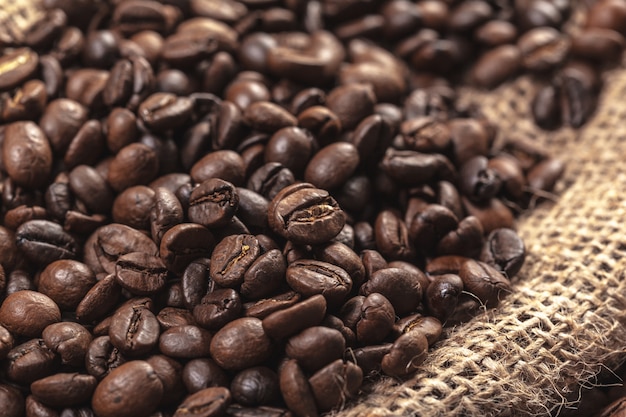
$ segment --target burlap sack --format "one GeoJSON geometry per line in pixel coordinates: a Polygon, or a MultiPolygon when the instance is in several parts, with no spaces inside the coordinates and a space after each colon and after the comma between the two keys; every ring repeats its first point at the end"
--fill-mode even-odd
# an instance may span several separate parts
{"type": "MultiPolygon", "coordinates": [[[[355,401],[348,403],[335,417],[438,416],[525,416],[556,415],[563,410],[576,408],[580,390],[596,383],[596,376],[603,370],[614,370],[626,360],[626,236],[622,232],[622,220],[626,218],[626,165],[622,161],[626,149],[626,108],[622,100],[626,95],[626,70],[615,70],[605,76],[606,85],[595,116],[585,127],[577,131],[566,129],[548,133],[535,127],[529,114],[529,103],[536,85],[529,77],[522,77],[489,93],[465,89],[462,93],[462,100],[480,105],[484,114],[499,127],[499,135],[535,138],[568,164],[556,203],[545,203],[518,220],[518,228],[527,245],[528,259],[515,281],[515,290],[499,307],[445,333],[444,338],[435,345],[418,373],[410,380],[402,381],[386,378],[372,385],[355,401]]],[[[6,37],[19,38],[24,27],[38,15],[37,1],[0,0],[0,41],[6,37]]]]}
{"type": "Polygon", "coordinates": [[[436,344],[418,373],[408,381],[402,382],[386,379],[374,385],[369,393],[337,415],[342,417],[387,416],[523,416],[556,415],[569,408],[576,408],[580,390],[596,383],[596,376],[604,369],[616,369],[626,358],[626,235],[624,228],[626,217],[626,105],[626,70],[616,70],[606,75],[606,85],[595,116],[585,127],[577,131],[565,129],[555,132],[544,132],[534,126],[529,113],[529,103],[537,84],[525,76],[488,94],[465,89],[463,99],[480,103],[485,114],[498,125],[501,135],[535,138],[545,144],[552,154],[566,161],[567,169],[556,204],[543,204],[519,220],[518,228],[527,245],[528,258],[515,283],[515,291],[500,306],[450,331],[445,339],[436,344]]]}

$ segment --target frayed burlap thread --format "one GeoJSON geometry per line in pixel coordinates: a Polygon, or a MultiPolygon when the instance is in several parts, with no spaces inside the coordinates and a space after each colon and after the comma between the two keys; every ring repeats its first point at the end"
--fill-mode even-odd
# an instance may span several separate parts
{"type": "Polygon", "coordinates": [[[445,339],[436,344],[415,376],[405,382],[386,379],[377,383],[364,396],[337,415],[342,417],[389,416],[524,416],[557,415],[564,410],[576,408],[581,390],[597,383],[597,375],[603,371],[616,369],[626,358],[626,235],[623,230],[626,218],[626,107],[623,102],[626,92],[626,71],[620,70],[607,74],[606,87],[594,118],[582,130],[563,129],[550,133],[536,129],[529,115],[529,103],[537,83],[525,76],[491,93],[464,90],[464,100],[479,103],[487,117],[498,125],[500,135],[532,137],[545,144],[549,151],[567,162],[567,172],[560,186],[563,190],[556,203],[544,203],[519,220],[518,228],[527,245],[528,258],[515,284],[515,290],[499,306],[448,332],[445,339]]]}

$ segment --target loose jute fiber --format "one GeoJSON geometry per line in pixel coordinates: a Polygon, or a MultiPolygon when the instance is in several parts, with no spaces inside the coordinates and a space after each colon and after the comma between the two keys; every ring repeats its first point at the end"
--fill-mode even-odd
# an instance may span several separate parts
{"type": "Polygon", "coordinates": [[[606,84],[595,117],[581,130],[562,129],[556,132],[544,132],[534,126],[528,107],[537,84],[526,76],[489,93],[464,90],[464,100],[479,103],[485,115],[499,126],[499,135],[532,138],[544,144],[551,154],[566,161],[567,169],[557,203],[543,204],[518,221],[518,229],[527,246],[528,258],[515,283],[515,291],[499,306],[448,332],[445,339],[437,343],[421,368],[413,378],[403,382],[386,379],[374,385],[366,396],[337,415],[343,417],[380,416],[525,416],[556,415],[577,405],[581,389],[596,383],[599,371],[615,369],[626,359],[626,236],[623,229],[626,216],[626,108],[626,70],[616,70],[606,75],[606,84]]]}

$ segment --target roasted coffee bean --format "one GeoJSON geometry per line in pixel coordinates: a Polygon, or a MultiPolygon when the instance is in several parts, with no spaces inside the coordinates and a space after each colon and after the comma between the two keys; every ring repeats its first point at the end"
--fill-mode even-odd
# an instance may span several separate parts
{"type": "Polygon", "coordinates": [[[139,230],[148,230],[150,226],[150,212],[155,203],[155,191],[148,187],[143,185],[139,185],[128,188],[123,191],[115,198],[112,208],[112,216],[115,223],[124,224],[139,230]]]}
{"type": "Polygon", "coordinates": [[[0,400],[5,406],[3,413],[8,417],[18,417],[24,415],[25,409],[25,405],[24,398],[21,393],[18,389],[10,385],[4,384],[0,384],[0,400]]]}
{"type": "Polygon", "coordinates": [[[217,386],[229,386],[229,381],[224,371],[212,359],[206,358],[200,359],[193,359],[186,363],[183,369],[182,375],[183,382],[187,390],[192,394],[205,388],[217,386]]]}
{"type": "Polygon", "coordinates": [[[327,303],[324,297],[318,294],[311,297],[295,305],[273,313],[263,319],[262,324],[265,331],[269,336],[276,340],[281,340],[309,327],[317,325],[321,322],[326,312],[327,303]]]}
{"type": "Polygon", "coordinates": [[[29,48],[19,48],[4,54],[0,59],[0,91],[9,90],[19,85],[24,81],[31,77],[36,70],[39,62],[39,57],[34,51],[29,48]]]}
{"type": "Polygon", "coordinates": [[[159,257],[153,255],[140,252],[133,252],[120,256],[117,260],[115,268],[115,277],[120,286],[133,294],[140,295],[148,295],[153,294],[159,291],[165,286],[167,278],[167,270],[164,264],[159,257]]]}
{"type": "Polygon", "coordinates": [[[90,344],[85,355],[85,366],[88,373],[100,380],[106,376],[114,369],[125,363],[127,360],[122,354],[119,349],[112,345],[109,336],[96,337],[90,344]]]}
{"type": "Polygon", "coordinates": [[[70,322],[61,322],[51,324],[44,329],[42,336],[46,346],[61,357],[62,364],[77,367],[83,366],[85,362],[85,356],[88,348],[92,340],[92,336],[86,328],[79,324],[70,322]]]}
{"type": "Polygon", "coordinates": [[[345,215],[336,202],[326,191],[318,189],[307,183],[301,183],[284,188],[272,200],[268,209],[269,224],[273,231],[295,243],[308,244],[320,244],[328,241],[337,235],[345,225],[345,215]]]}
{"type": "Polygon", "coordinates": [[[232,289],[216,289],[207,294],[200,300],[199,304],[195,305],[193,309],[193,316],[198,325],[207,329],[216,330],[222,327],[227,323],[239,317],[242,310],[242,302],[238,293],[232,289]]]}
{"type": "Polygon", "coordinates": [[[15,341],[13,336],[5,326],[0,326],[0,359],[3,360],[7,357],[8,352],[13,348],[15,341]]]}
{"type": "Polygon", "coordinates": [[[249,189],[258,193],[269,200],[273,199],[281,190],[291,185],[295,182],[295,178],[292,172],[277,162],[270,162],[261,166],[250,175],[247,186],[249,189]]]}
{"type": "Polygon", "coordinates": [[[315,186],[324,189],[334,189],[345,183],[350,176],[354,173],[359,163],[359,155],[356,147],[350,143],[338,142],[327,146],[321,149],[310,161],[304,173],[304,179],[315,186]]]}
{"type": "Polygon", "coordinates": [[[163,390],[164,394],[160,402],[160,407],[177,404],[181,401],[185,394],[185,389],[182,380],[182,370],[183,366],[177,361],[164,355],[157,354],[149,357],[146,361],[155,371],[163,386],[163,390]]]}
{"type": "Polygon", "coordinates": [[[238,208],[239,202],[239,196],[234,185],[218,178],[213,178],[205,181],[192,191],[189,202],[188,216],[190,220],[208,227],[217,227],[225,225],[231,220],[238,208]]]}
{"type": "Polygon", "coordinates": [[[283,365],[279,373],[279,382],[281,393],[286,404],[296,415],[307,416],[314,416],[318,415],[318,408],[310,385],[304,373],[295,359],[289,359],[283,365]]]}
{"type": "Polygon", "coordinates": [[[4,225],[9,228],[15,230],[22,224],[28,221],[33,220],[38,220],[47,219],[47,213],[45,208],[37,206],[33,207],[23,205],[12,209],[6,212],[4,218],[4,225]]]}
{"type": "Polygon", "coordinates": [[[419,314],[416,314],[399,319],[394,325],[392,333],[398,337],[406,333],[414,331],[422,333],[426,338],[430,347],[438,340],[442,333],[442,324],[437,318],[429,316],[423,316],[419,314]]]}
{"type": "Polygon", "coordinates": [[[116,416],[120,417],[131,416],[142,416],[146,417],[156,410],[163,392],[163,386],[154,369],[146,361],[132,361],[121,365],[115,369],[98,384],[93,395],[92,402],[93,411],[99,416],[116,416]]]}
{"type": "Polygon", "coordinates": [[[78,165],[69,172],[69,183],[70,189],[74,194],[87,208],[95,213],[101,214],[108,213],[112,206],[114,199],[114,194],[110,187],[107,183],[105,178],[101,176],[99,172],[94,168],[87,165],[78,165]]]}
{"type": "Polygon", "coordinates": [[[463,263],[469,259],[471,259],[463,256],[453,255],[444,255],[432,259],[428,261],[425,268],[425,272],[430,276],[440,275],[445,274],[458,274],[463,263]]]}
{"type": "MultiPolygon", "coordinates": [[[[418,212],[412,217],[407,219],[410,236],[417,250],[424,254],[432,253],[436,248],[437,244],[444,236],[458,227],[458,220],[452,211],[442,205],[434,204],[429,204],[422,210],[418,212]]],[[[406,216],[409,216],[411,212],[407,209],[406,216]]]]}
{"type": "Polygon", "coordinates": [[[472,202],[465,198],[463,198],[463,204],[469,216],[472,216],[478,219],[482,226],[484,233],[489,233],[493,230],[504,227],[509,228],[513,228],[513,214],[509,208],[500,199],[492,198],[485,203],[479,205],[472,202]]]}
{"type": "Polygon", "coordinates": [[[557,76],[557,83],[560,87],[560,95],[561,117],[564,124],[576,128],[582,126],[586,121],[594,110],[596,97],[595,92],[598,82],[597,75],[594,68],[584,63],[575,62],[564,67],[557,76]]]}
{"type": "Polygon", "coordinates": [[[444,323],[447,318],[454,312],[460,295],[463,290],[463,282],[459,276],[454,274],[442,274],[434,276],[426,291],[425,298],[425,303],[430,314],[444,323]]]}
{"type": "Polygon", "coordinates": [[[104,110],[105,106],[103,98],[103,92],[109,75],[107,71],[91,68],[80,68],[73,72],[69,76],[65,85],[65,94],[68,98],[77,102],[84,106],[98,110],[104,110]]]}
{"type": "Polygon", "coordinates": [[[212,233],[204,226],[192,223],[181,223],[169,229],[163,236],[160,245],[159,253],[162,260],[165,264],[167,269],[175,273],[182,273],[185,269],[193,260],[210,256],[212,250],[214,246],[214,238],[212,233]]]}
{"type": "Polygon", "coordinates": [[[7,122],[22,120],[36,120],[42,113],[46,105],[48,98],[45,84],[39,80],[29,80],[21,87],[16,90],[12,97],[7,97],[3,104],[3,108],[0,113],[0,117],[7,122]]]}
{"type": "Polygon", "coordinates": [[[323,106],[312,106],[298,115],[298,127],[310,131],[320,144],[327,144],[333,142],[343,129],[342,123],[337,114],[328,108],[323,106]]]}
{"type": "Polygon", "coordinates": [[[245,297],[253,300],[269,296],[277,291],[283,285],[286,268],[286,260],[282,253],[277,249],[271,249],[258,257],[250,266],[244,274],[242,283],[240,289],[240,293],[245,297]]]}
{"type": "Polygon", "coordinates": [[[260,254],[260,249],[258,241],[253,235],[232,235],[224,238],[216,246],[211,257],[210,272],[211,278],[218,284],[225,287],[235,287],[243,283],[244,275],[248,269],[260,254]]]}
{"type": "Polygon", "coordinates": [[[87,240],[84,247],[84,253],[85,263],[90,266],[93,272],[97,274],[102,272],[115,273],[115,265],[119,257],[131,252],[141,252],[154,255],[159,252],[153,241],[144,234],[134,229],[127,226],[113,223],[97,229],[87,240]]]}
{"type": "Polygon", "coordinates": [[[288,357],[297,360],[300,366],[305,370],[310,372],[314,372],[320,369],[334,360],[342,357],[345,346],[345,340],[342,334],[337,330],[322,326],[314,326],[306,329],[290,338],[286,343],[285,352],[288,357]]]}
{"type": "Polygon", "coordinates": [[[424,274],[420,272],[396,268],[385,268],[374,272],[361,288],[360,293],[365,296],[375,293],[379,293],[389,301],[398,315],[402,317],[415,310],[421,302],[422,296],[422,290],[420,282],[424,279],[419,276],[424,274]]]}
{"type": "Polygon", "coordinates": [[[309,297],[317,294],[321,294],[325,297],[328,304],[336,306],[340,304],[346,297],[352,288],[352,280],[346,271],[335,265],[325,262],[308,259],[304,259],[290,263],[286,271],[286,280],[291,288],[305,297],[309,297]]]}
{"type": "Polygon", "coordinates": [[[16,122],[7,126],[4,133],[4,141],[2,149],[2,156],[4,163],[4,167],[8,174],[15,183],[22,186],[34,188],[39,187],[45,184],[51,172],[52,164],[52,151],[49,143],[44,133],[37,125],[32,122],[16,122]]]}
{"type": "Polygon", "coordinates": [[[88,401],[96,387],[97,383],[96,378],[90,375],[84,375],[77,373],[59,373],[38,380],[32,383],[30,388],[33,395],[36,399],[47,405],[57,407],[66,407],[81,404],[88,401]]]}
{"type": "Polygon", "coordinates": [[[211,152],[195,163],[190,170],[191,177],[197,183],[201,183],[206,180],[212,178],[218,178],[231,183],[236,186],[240,186],[244,183],[245,175],[245,167],[244,162],[241,156],[235,152],[230,150],[218,150],[220,151],[211,152]]]}
{"type": "Polygon", "coordinates": [[[199,391],[185,398],[176,411],[174,415],[176,417],[196,416],[201,417],[217,417],[224,414],[231,401],[231,395],[229,389],[222,387],[210,387],[199,391]]]}
{"type": "Polygon", "coordinates": [[[77,261],[71,260],[59,260],[48,264],[43,270],[40,275],[37,289],[41,293],[51,298],[62,310],[73,311],[75,310],[83,298],[96,283],[96,278],[94,273],[87,265],[77,261]]]}
{"type": "Polygon", "coordinates": [[[480,260],[502,272],[510,279],[516,276],[523,264],[526,255],[526,251],[524,243],[518,234],[514,230],[502,228],[492,231],[487,237],[480,256],[480,260]]]}
{"type": "Polygon", "coordinates": [[[385,374],[393,376],[402,377],[409,375],[417,369],[425,359],[428,351],[428,342],[425,336],[419,331],[410,331],[397,338],[387,355],[383,357],[381,364],[382,369],[385,374]]]}
{"type": "Polygon", "coordinates": [[[557,181],[563,174],[565,167],[561,160],[554,158],[549,158],[539,163],[534,167],[531,170],[527,175],[528,185],[531,190],[531,192],[537,190],[550,192],[553,191],[557,181]]]}
{"type": "Polygon", "coordinates": [[[159,166],[156,152],[152,149],[145,145],[140,143],[133,143],[122,148],[111,162],[108,175],[107,180],[113,189],[119,192],[134,185],[140,185],[147,184],[157,176],[159,166]]]}
{"type": "Polygon", "coordinates": [[[191,115],[193,104],[190,98],[182,97],[176,97],[175,95],[166,93],[155,93],[142,102],[138,110],[138,115],[147,127],[155,131],[159,131],[166,130],[178,127],[184,124],[191,115]]]}
{"type": "Polygon", "coordinates": [[[91,323],[101,318],[113,309],[117,302],[122,290],[116,279],[114,274],[109,274],[93,285],[78,304],[76,308],[76,317],[79,322],[87,324],[91,323]]]}
{"type": "Polygon", "coordinates": [[[602,0],[594,3],[590,9],[588,14],[586,23],[588,27],[605,28],[615,30],[626,36],[626,8],[621,2],[613,0],[602,0]]]}
{"type": "Polygon", "coordinates": [[[58,305],[50,298],[44,294],[29,290],[24,290],[13,293],[7,296],[0,307],[0,324],[15,335],[31,337],[39,337],[44,329],[49,325],[61,320],[61,314],[58,305]]]}
{"type": "Polygon", "coordinates": [[[483,156],[477,156],[463,163],[460,170],[460,178],[459,191],[473,201],[480,203],[484,202],[495,196],[500,190],[501,184],[501,180],[496,173],[489,168],[489,162],[487,158],[483,156]]]}
{"type": "Polygon", "coordinates": [[[245,316],[263,319],[273,313],[297,304],[301,298],[300,294],[293,291],[290,291],[285,293],[276,295],[274,296],[249,303],[243,304],[245,316]]]}
{"type": "Polygon", "coordinates": [[[512,291],[510,283],[498,270],[484,263],[472,260],[467,260],[461,267],[459,274],[463,283],[463,289],[473,294],[488,308],[495,307],[504,296],[512,291]]]}
{"type": "Polygon", "coordinates": [[[109,336],[112,344],[117,348],[125,355],[130,356],[141,356],[151,351],[158,344],[160,332],[159,324],[155,316],[142,301],[142,299],[137,299],[135,303],[132,300],[121,307],[114,313],[109,331],[109,336]]]}
{"type": "Polygon", "coordinates": [[[162,333],[159,339],[159,348],[161,352],[170,357],[179,358],[197,358],[204,357],[209,355],[209,348],[212,335],[209,331],[193,325],[186,325],[172,328],[162,333]]]}
{"type": "Polygon", "coordinates": [[[459,222],[458,228],[450,232],[441,239],[437,247],[437,255],[451,255],[474,256],[478,254],[483,242],[484,229],[482,223],[477,217],[470,215],[459,222]]]}
{"type": "Polygon", "coordinates": [[[9,350],[5,364],[5,374],[8,379],[19,384],[28,385],[36,380],[53,374],[57,369],[60,361],[58,357],[47,347],[42,339],[31,339],[9,350]]]}
{"type": "Polygon", "coordinates": [[[398,259],[409,260],[413,258],[415,254],[415,249],[409,237],[409,231],[405,223],[398,217],[396,213],[390,210],[383,210],[377,216],[374,228],[374,233],[377,247],[383,255],[391,259],[398,259]]]}
{"type": "Polygon", "coordinates": [[[522,60],[525,68],[531,71],[538,72],[543,72],[557,67],[564,62],[569,52],[570,46],[570,41],[557,30],[550,27],[541,27],[530,30],[520,37],[517,43],[522,54],[522,60]]]}
{"type": "Polygon", "coordinates": [[[365,84],[351,84],[342,86],[336,88],[330,92],[327,98],[327,105],[330,110],[336,114],[341,122],[342,127],[347,130],[354,128],[362,119],[373,113],[376,102],[376,98],[372,86],[365,84]]]}
{"type": "Polygon", "coordinates": [[[522,63],[522,55],[519,48],[514,45],[502,45],[488,51],[477,61],[473,68],[472,74],[472,78],[475,84],[481,87],[489,88],[493,88],[514,75],[519,71],[522,63]]]}
{"type": "Polygon", "coordinates": [[[269,358],[272,352],[272,342],[263,329],[261,320],[253,317],[244,317],[235,320],[227,324],[214,334],[210,344],[210,349],[211,357],[223,368],[227,370],[240,370],[259,365],[269,358]]]}
{"type": "Polygon", "coordinates": [[[230,386],[230,391],[234,400],[238,403],[247,406],[258,406],[266,404],[271,404],[278,396],[280,391],[278,375],[271,369],[267,367],[260,366],[244,370],[235,375],[230,386]]]}
{"type": "Polygon", "coordinates": [[[318,371],[309,378],[310,387],[318,407],[322,411],[328,411],[338,406],[347,398],[352,398],[356,396],[363,381],[363,375],[362,371],[358,366],[351,362],[345,362],[340,358],[318,371]]]}

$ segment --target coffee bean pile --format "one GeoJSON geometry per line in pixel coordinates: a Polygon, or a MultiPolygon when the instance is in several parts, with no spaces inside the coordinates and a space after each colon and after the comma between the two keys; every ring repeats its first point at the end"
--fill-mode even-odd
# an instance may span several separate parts
{"type": "Polygon", "coordinates": [[[563,172],[563,164],[530,139],[509,139],[475,109],[458,105],[454,86],[463,81],[490,88],[525,69],[553,77],[532,105],[540,125],[582,124],[593,108],[587,100],[597,91],[597,67],[571,57],[616,60],[622,48],[626,7],[618,0],[599,0],[582,35],[569,39],[560,30],[571,12],[569,1],[448,1],[148,0],[111,1],[45,0],[40,21],[13,40],[0,36],[0,190],[2,197],[0,236],[0,403],[6,416],[313,416],[338,408],[358,396],[363,383],[382,374],[401,379],[414,374],[446,326],[457,324],[496,304],[512,290],[510,280],[522,267],[526,247],[513,229],[515,216],[550,193],[563,172]]]}

